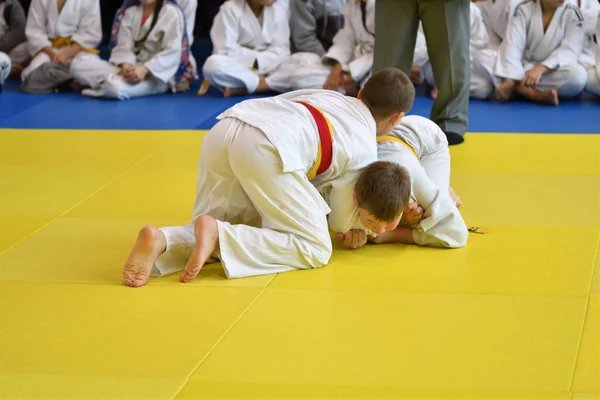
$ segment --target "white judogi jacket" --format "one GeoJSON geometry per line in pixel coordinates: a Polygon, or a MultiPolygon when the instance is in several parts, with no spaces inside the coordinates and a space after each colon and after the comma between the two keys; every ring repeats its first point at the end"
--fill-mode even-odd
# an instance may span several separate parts
{"type": "Polygon", "coordinates": [[[395,142],[383,142],[378,144],[378,160],[394,162],[407,169],[411,178],[412,198],[419,203],[424,210],[423,218],[413,232],[413,238],[416,244],[427,246],[454,248],[465,246],[468,238],[467,226],[449,193],[448,186],[441,187],[434,182],[419,161],[435,153],[443,146],[447,146],[447,141],[444,134],[438,126],[428,119],[418,116],[407,116],[394,128],[390,135],[404,140],[415,152],[417,157],[403,145],[395,142]]]}
{"type": "Polygon", "coordinates": [[[489,39],[487,48],[497,49],[504,39],[509,19],[513,12],[515,7],[522,0],[487,0],[485,1],[478,1],[477,6],[481,12],[481,13],[484,24],[487,30],[489,39]]]}
{"type": "Polygon", "coordinates": [[[495,68],[495,72],[498,77],[520,80],[528,69],[535,65],[540,63],[552,70],[562,65],[577,63],[583,46],[584,36],[583,16],[580,10],[571,4],[567,3],[557,9],[545,33],[543,27],[541,6],[539,0],[525,0],[517,6],[513,15],[510,19],[505,39],[500,46],[495,68]]]}
{"type": "Polygon", "coordinates": [[[189,44],[192,47],[194,40],[194,33],[198,0],[177,0],[177,2],[180,6],[183,12],[184,17],[186,21],[187,33],[189,44]]]}
{"type": "Polygon", "coordinates": [[[85,48],[95,49],[100,44],[102,37],[101,22],[99,0],[67,0],[60,14],[59,14],[56,0],[32,0],[28,14],[26,30],[29,53],[34,56],[44,48],[52,45],[51,40],[53,39],[70,37],[75,42],[85,48]]]}
{"type": "Polygon", "coordinates": [[[333,40],[333,44],[323,58],[338,61],[342,66],[342,70],[349,73],[355,82],[360,82],[370,73],[373,65],[373,58],[375,38],[375,0],[367,0],[365,7],[365,24],[363,24],[363,20],[361,8],[361,0],[348,0],[344,8],[344,26],[335,36],[333,40]]]}
{"type": "Polygon", "coordinates": [[[323,90],[299,90],[259,101],[244,101],[234,106],[222,114],[218,118],[234,117],[263,131],[280,155],[283,166],[283,172],[299,171],[308,172],[315,162],[320,138],[314,119],[304,106],[292,101],[297,100],[304,101],[320,109],[330,121],[334,134],[332,163],[329,169],[311,181],[324,198],[323,209],[328,215],[330,228],[336,232],[347,232],[352,229],[361,229],[366,230],[360,221],[353,199],[354,187],[362,169],[371,163],[377,161],[376,124],[369,109],[360,100],[345,96],[335,91],[323,90]]]}
{"type": "Polygon", "coordinates": [[[580,0],[580,8],[582,12],[584,20],[584,24],[585,36],[583,48],[580,56],[579,61],[586,69],[592,68],[596,64],[597,42],[600,38],[596,37],[596,42],[593,38],[596,34],[596,28],[598,21],[598,14],[600,11],[600,3],[596,0],[580,0]]]}
{"type": "Polygon", "coordinates": [[[165,3],[160,12],[155,26],[143,43],[136,47],[133,42],[143,39],[151,26],[153,17],[147,18],[142,27],[143,5],[128,7],[122,20],[117,40],[117,44],[112,51],[109,62],[116,65],[127,63],[134,65],[145,65],[154,77],[165,83],[173,82],[180,63],[182,50],[182,40],[184,32],[184,21],[182,11],[173,4],[165,3]]]}
{"type": "Polygon", "coordinates": [[[250,70],[257,60],[259,75],[266,75],[270,73],[290,55],[290,31],[285,9],[280,5],[275,4],[270,7],[264,7],[261,17],[262,23],[256,17],[245,0],[228,0],[221,7],[214,20],[210,33],[211,40],[213,44],[213,54],[225,55],[230,57],[250,70]]]}

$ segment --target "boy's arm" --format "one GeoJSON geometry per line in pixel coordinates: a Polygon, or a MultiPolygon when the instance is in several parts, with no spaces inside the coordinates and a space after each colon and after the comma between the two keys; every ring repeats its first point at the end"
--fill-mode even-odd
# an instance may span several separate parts
{"type": "Polygon", "coordinates": [[[317,54],[322,57],[326,52],[316,35],[317,23],[314,13],[314,4],[310,1],[293,1],[291,5],[291,14],[290,25],[291,33],[296,51],[301,52],[309,52],[317,54]]]}
{"type": "Polygon", "coordinates": [[[47,17],[43,2],[40,0],[32,0],[29,11],[26,24],[26,34],[29,52],[33,56],[37,55],[40,51],[45,51],[50,57],[54,53],[52,45],[47,35],[46,24],[47,17]]]}
{"type": "Polygon", "coordinates": [[[526,28],[529,17],[529,11],[526,9],[527,3],[519,6],[509,21],[506,32],[505,38],[499,48],[495,68],[496,75],[502,78],[519,81],[524,77],[525,73],[522,63],[522,58],[527,38],[527,33],[526,28]]]}
{"type": "Polygon", "coordinates": [[[383,232],[385,233],[375,236],[370,236],[368,241],[378,244],[394,243],[407,244],[415,244],[415,240],[413,238],[413,233],[415,230],[414,228],[402,226],[398,226],[395,230],[391,231],[383,232]]]}
{"type": "Polygon", "coordinates": [[[554,70],[560,66],[570,63],[577,63],[582,50],[585,34],[583,23],[583,16],[578,8],[573,6],[567,5],[567,9],[563,12],[568,13],[567,20],[567,26],[565,35],[560,44],[541,64],[550,70],[554,70]]]}
{"type": "Polygon", "coordinates": [[[15,1],[14,4],[7,4],[5,10],[10,7],[7,14],[9,14],[7,23],[9,28],[8,31],[0,36],[0,51],[7,53],[10,53],[14,48],[27,40],[25,33],[26,21],[26,17],[23,9],[19,1],[15,1]]]}

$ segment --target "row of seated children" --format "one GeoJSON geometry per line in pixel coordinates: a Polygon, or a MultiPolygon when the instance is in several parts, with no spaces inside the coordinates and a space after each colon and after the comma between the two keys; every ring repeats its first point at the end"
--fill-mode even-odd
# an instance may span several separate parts
{"type": "MultiPolygon", "coordinates": [[[[199,93],[203,95],[211,84],[227,96],[267,92],[283,93],[290,90],[324,88],[355,95],[371,74],[375,36],[375,0],[227,0],[220,8],[210,32],[214,51],[202,67],[204,79],[199,93]]],[[[32,72],[43,64],[68,66],[68,71],[86,95],[123,99],[172,91],[185,91],[198,75],[189,48],[195,12],[185,10],[186,0],[128,0],[118,13],[113,31],[112,51],[108,62],[102,60],[93,52],[101,39],[98,0],[70,0],[63,11],[64,0],[34,0],[28,16],[26,34],[29,52],[35,59],[22,73],[23,84],[30,89],[39,79],[26,80],[32,72]]],[[[470,48],[471,74],[470,90],[472,98],[507,101],[517,94],[537,102],[558,104],[559,98],[574,98],[586,91],[600,96],[600,68],[597,38],[600,34],[599,12],[600,4],[594,0],[486,0],[471,4],[470,48]]],[[[411,77],[415,84],[424,82],[432,98],[437,94],[424,34],[419,25],[411,77]]],[[[42,78],[51,76],[48,66],[39,73],[42,78]]]]}

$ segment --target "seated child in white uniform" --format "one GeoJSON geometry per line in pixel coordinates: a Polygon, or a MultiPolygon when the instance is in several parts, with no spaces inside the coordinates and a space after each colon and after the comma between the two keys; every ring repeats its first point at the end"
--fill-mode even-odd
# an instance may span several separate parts
{"type": "Polygon", "coordinates": [[[227,0],[220,8],[214,20],[210,35],[213,46],[213,54],[204,62],[203,71],[204,81],[199,94],[204,94],[210,84],[222,91],[225,97],[273,91],[278,92],[287,92],[290,87],[290,78],[292,71],[282,65],[290,56],[290,30],[285,8],[273,0],[227,0]]]}
{"type": "Polygon", "coordinates": [[[90,89],[82,91],[84,95],[124,100],[137,97],[154,95],[164,93],[169,90],[175,91],[178,81],[193,81],[194,71],[189,59],[189,47],[187,40],[186,24],[181,9],[173,0],[134,0],[127,1],[117,14],[112,36],[114,45],[108,62],[101,60],[91,67],[89,73],[95,75],[90,89]]]}
{"type": "Polygon", "coordinates": [[[580,9],[564,0],[525,0],[516,7],[508,25],[505,39],[500,46],[495,59],[477,57],[474,64],[474,74],[492,83],[487,93],[481,92],[479,97],[487,98],[495,86],[497,101],[507,101],[511,99],[514,92],[532,101],[558,106],[559,98],[572,98],[580,94],[584,88],[586,81],[585,69],[578,62],[584,42],[583,16],[580,9]]]}
{"type": "Polygon", "coordinates": [[[100,60],[96,48],[102,40],[101,22],[99,0],[32,0],[27,18],[26,33],[29,52],[33,58],[31,62],[23,71],[21,77],[25,81],[31,73],[42,65],[49,62],[67,68],[78,84],[84,87],[90,85],[89,77],[84,72],[100,60]]]}

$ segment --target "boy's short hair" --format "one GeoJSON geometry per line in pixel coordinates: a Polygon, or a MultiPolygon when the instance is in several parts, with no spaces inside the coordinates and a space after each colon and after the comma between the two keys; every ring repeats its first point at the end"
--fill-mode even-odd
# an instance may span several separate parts
{"type": "Polygon", "coordinates": [[[370,77],[362,90],[361,99],[371,111],[375,118],[385,118],[401,112],[407,113],[413,107],[415,96],[415,87],[407,75],[399,69],[393,68],[387,68],[377,72],[370,77]]]}
{"type": "Polygon", "coordinates": [[[406,209],[410,201],[411,189],[411,183],[409,174],[407,170],[396,163],[384,161],[378,161],[367,166],[362,172],[355,186],[355,190],[357,205],[367,211],[380,222],[392,222],[406,209]]]}

